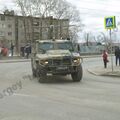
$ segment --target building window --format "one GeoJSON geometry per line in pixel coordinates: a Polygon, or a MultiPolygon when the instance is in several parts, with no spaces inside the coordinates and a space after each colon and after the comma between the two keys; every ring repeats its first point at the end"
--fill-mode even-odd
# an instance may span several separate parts
{"type": "Polygon", "coordinates": [[[8,24],[8,28],[12,28],[12,25],[10,24],[8,24]]]}
{"type": "Polygon", "coordinates": [[[40,39],[39,38],[39,32],[35,32],[33,33],[34,35],[34,40],[40,39]]]}
{"type": "Polygon", "coordinates": [[[8,32],[8,36],[12,36],[12,32],[8,32]]]}
{"type": "Polygon", "coordinates": [[[37,27],[34,27],[34,32],[39,32],[40,30],[40,28],[39,27],[35,28],[37,27]]]}
{"type": "Polygon", "coordinates": [[[3,14],[1,17],[1,21],[5,21],[5,16],[3,14]]]}
{"type": "Polygon", "coordinates": [[[0,24],[0,28],[5,28],[5,24],[1,23],[3,24],[0,24]]]}
{"type": "Polygon", "coordinates": [[[24,29],[24,25],[22,23],[20,26],[21,29],[24,29]]]}
{"type": "Polygon", "coordinates": [[[0,24],[0,28],[5,28],[5,24],[1,23],[0,24]]]}
{"type": "Polygon", "coordinates": [[[35,26],[39,26],[39,22],[35,22],[34,20],[33,25],[35,26]]]}
{"type": "Polygon", "coordinates": [[[7,20],[10,21],[12,20],[12,17],[7,17],[7,20]]]}
{"type": "Polygon", "coordinates": [[[4,36],[5,35],[3,31],[0,31],[0,36],[4,36]]]}
{"type": "Polygon", "coordinates": [[[22,30],[21,32],[21,36],[24,36],[25,34],[22,30]]]}

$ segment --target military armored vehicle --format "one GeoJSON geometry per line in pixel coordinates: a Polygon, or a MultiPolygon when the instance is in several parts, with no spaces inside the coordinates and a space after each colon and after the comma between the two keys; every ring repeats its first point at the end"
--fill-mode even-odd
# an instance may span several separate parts
{"type": "Polygon", "coordinates": [[[46,81],[48,75],[66,75],[71,74],[71,76],[74,82],[78,82],[81,81],[83,73],[82,68],[82,64],[81,66],[82,61],[82,57],[81,59],[79,52],[75,49],[75,47],[70,40],[37,40],[33,48],[32,47],[33,51],[32,53],[31,60],[32,72],[34,77],[38,77],[39,81],[41,82],[45,82],[45,79],[46,81]]]}

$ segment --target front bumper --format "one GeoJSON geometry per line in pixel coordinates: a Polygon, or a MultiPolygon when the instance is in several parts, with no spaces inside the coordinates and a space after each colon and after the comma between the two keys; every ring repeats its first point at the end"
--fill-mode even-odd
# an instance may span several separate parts
{"type": "Polygon", "coordinates": [[[72,61],[74,60],[69,57],[65,57],[62,59],[56,59],[43,61],[44,65],[42,64],[39,65],[43,68],[41,69],[43,69],[47,72],[45,73],[56,74],[70,74],[78,71],[78,67],[81,63],[82,60],[79,60],[82,58],[77,59],[76,58],[74,62],[72,61]]]}
{"type": "Polygon", "coordinates": [[[48,66],[44,67],[44,68],[46,72],[46,73],[55,74],[70,74],[74,72],[76,72],[78,67],[76,66],[48,66]]]}

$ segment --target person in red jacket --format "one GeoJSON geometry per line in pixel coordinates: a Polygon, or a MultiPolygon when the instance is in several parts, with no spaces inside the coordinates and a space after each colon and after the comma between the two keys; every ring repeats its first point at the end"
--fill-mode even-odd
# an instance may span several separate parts
{"type": "Polygon", "coordinates": [[[109,62],[108,59],[108,54],[106,50],[104,50],[102,55],[104,64],[104,68],[107,68],[107,62],[109,62]]]}
{"type": "Polygon", "coordinates": [[[4,47],[2,49],[2,54],[3,56],[7,56],[8,52],[8,49],[4,47]]]}

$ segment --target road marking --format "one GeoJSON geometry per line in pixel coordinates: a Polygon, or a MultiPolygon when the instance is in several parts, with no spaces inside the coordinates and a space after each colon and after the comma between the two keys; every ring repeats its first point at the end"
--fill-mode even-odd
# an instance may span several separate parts
{"type": "Polygon", "coordinates": [[[29,97],[37,97],[37,96],[24,94],[17,94],[15,93],[12,95],[16,96],[29,97]]]}

